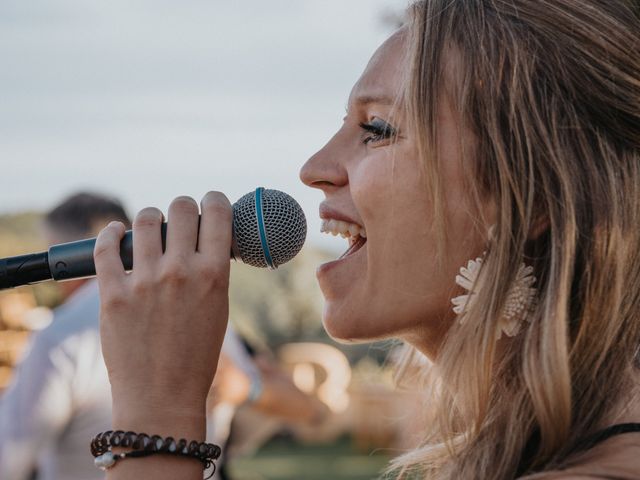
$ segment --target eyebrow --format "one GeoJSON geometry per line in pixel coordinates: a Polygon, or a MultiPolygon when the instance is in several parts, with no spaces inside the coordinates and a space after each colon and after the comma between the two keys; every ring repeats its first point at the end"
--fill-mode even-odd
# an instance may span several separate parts
{"type": "Polygon", "coordinates": [[[374,103],[384,105],[394,105],[394,99],[388,96],[382,95],[363,95],[355,98],[354,104],[361,105],[366,105],[374,103]]]}

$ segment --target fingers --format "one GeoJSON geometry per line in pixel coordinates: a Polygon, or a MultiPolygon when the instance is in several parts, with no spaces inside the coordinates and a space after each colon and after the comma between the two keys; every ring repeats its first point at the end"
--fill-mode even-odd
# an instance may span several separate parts
{"type": "Polygon", "coordinates": [[[201,217],[198,248],[199,252],[210,257],[216,255],[221,255],[220,261],[229,263],[229,253],[231,249],[232,233],[232,207],[225,195],[219,192],[208,192],[203,198],[201,202],[202,217],[201,217]]]}
{"type": "Polygon", "coordinates": [[[198,240],[198,230],[199,216],[197,203],[190,197],[183,196],[175,198],[169,208],[167,229],[166,246],[166,251],[168,255],[191,253],[196,251],[198,240]]]}
{"type": "MultiPolygon", "coordinates": [[[[198,252],[208,257],[213,262],[208,262],[209,268],[224,264],[228,265],[232,238],[232,208],[226,196],[219,192],[208,192],[201,201],[202,216],[200,220],[197,203],[189,197],[178,197],[170,204],[166,240],[166,251],[168,255],[182,257],[186,254],[198,252]]],[[[138,213],[133,224],[133,269],[136,276],[143,276],[147,270],[152,271],[163,256],[161,229],[163,218],[162,212],[155,208],[146,208],[138,213]]],[[[119,244],[124,232],[124,226],[118,223],[108,225],[98,238],[95,251],[96,261],[96,270],[100,268],[105,281],[125,274],[119,255],[119,244]]]]}
{"type": "Polygon", "coordinates": [[[110,222],[98,235],[94,249],[94,261],[100,289],[102,291],[107,290],[122,281],[126,274],[120,255],[120,242],[125,233],[125,226],[120,222],[110,222]]]}
{"type": "Polygon", "coordinates": [[[135,218],[133,224],[133,265],[134,271],[140,271],[140,269],[146,269],[162,256],[161,224],[163,220],[163,215],[161,211],[155,208],[149,207],[140,211],[135,218]]]}

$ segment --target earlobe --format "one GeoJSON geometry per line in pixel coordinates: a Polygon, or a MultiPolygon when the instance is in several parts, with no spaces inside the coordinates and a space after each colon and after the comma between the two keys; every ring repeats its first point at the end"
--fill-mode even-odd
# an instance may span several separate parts
{"type": "Polygon", "coordinates": [[[534,219],[529,230],[528,239],[531,240],[536,240],[549,229],[550,225],[548,217],[545,215],[541,215],[534,219]]]}
{"type": "MultiPolygon", "coordinates": [[[[549,218],[545,215],[541,215],[532,221],[532,222],[528,232],[527,239],[531,241],[536,240],[546,232],[550,227],[549,218]]],[[[487,239],[488,243],[492,243],[495,239],[496,224],[492,224],[487,231],[487,239]]]]}

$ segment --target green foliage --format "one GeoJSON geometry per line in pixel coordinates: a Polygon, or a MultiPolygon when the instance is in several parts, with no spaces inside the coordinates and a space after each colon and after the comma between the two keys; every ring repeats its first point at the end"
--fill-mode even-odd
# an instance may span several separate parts
{"type": "Polygon", "coordinates": [[[232,266],[230,297],[231,320],[244,335],[255,341],[272,345],[293,341],[310,340],[328,340],[321,324],[322,298],[314,274],[316,265],[329,259],[327,254],[307,246],[294,260],[274,271],[257,269],[238,263],[232,266]]]}
{"type": "Polygon", "coordinates": [[[23,254],[46,249],[46,246],[41,237],[40,226],[41,215],[36,212],[28,212],[24,213],[7,215],[0,215],[0,257],[4,257],[23,254]]]}
{"type": "Polygon", "coordinates": [[[254,455],[232,459],[229,466],[232,478],[239,478],[250,480],[320,480],[328,479],[337,480],[369,480],[380,478],[380,474],[387,465],[389,460],[388,452],[367,453],[358,451],[354,446],[353,441],[345,436],[332,444],[302,445],[284,436],[270,441],[254,455]]]}
{"type": "MultiPolygon", "coordinates": [[[[26,212],[22,213],[0,215],[0,258],[46,250],[47,246],[43,238],[41,227],[42,214],[37,212],[26,212]]],[[[38,304],[53,307],[59,303],[60,298],[54,284],[48,283],[37,285],[33,287],[22,287],[25,288],[33,288],[38,304]]]]}

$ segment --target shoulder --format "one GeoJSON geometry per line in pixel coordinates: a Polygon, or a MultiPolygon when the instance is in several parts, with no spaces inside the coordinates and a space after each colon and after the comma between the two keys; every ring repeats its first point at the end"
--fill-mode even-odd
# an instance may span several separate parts
{"type": "Polygon", "coordinates": [[[628,433],[610,439],[588,451],[578,454],[568,462],[566,468],[524,477],[520,480],[608,480],[612,479],[621,480],[640,480],[640,433],[628,433]]]}
{"type": "Polygon", "coordinates": [[[53,310],[53,318],[50,324],[42,330],[33,333],[25,350],[19,366],[26,369],[28,364],[65,363],[68,357],[75,357],[84,346],[91,344],[99,344],[99,299],[97,289],[90,285],[80,295],[75,296],[66,303],[53,310]]]}
{"type": "Polygon", "coordinates": [[[34,335],[37,340],[45,344],[54,345],[64,342],[67,338],[72,337],[87,331],[93,331],[97,332],[99,329],[99,311],[100,305],[98,291],[96,282],[91,282],[85,286],[66,302],[58,307],[53,312],[53,321],[45,328],[34,335]]]}

